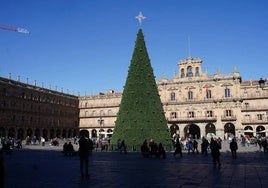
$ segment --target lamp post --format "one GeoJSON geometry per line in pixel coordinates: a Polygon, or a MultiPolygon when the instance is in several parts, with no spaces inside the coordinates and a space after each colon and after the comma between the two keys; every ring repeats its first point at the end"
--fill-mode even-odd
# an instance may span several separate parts
{"type": "Polygon", "coordinates": [[[263,80],[261,77],[259,81],[258,80],[260,88],[262,88],[262,90],[265,86],[265,84],[266,80],[263,80]]]}

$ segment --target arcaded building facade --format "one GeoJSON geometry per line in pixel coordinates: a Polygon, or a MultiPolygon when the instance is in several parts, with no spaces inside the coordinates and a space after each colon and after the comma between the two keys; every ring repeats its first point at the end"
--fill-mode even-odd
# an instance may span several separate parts
{"type": "Polygon", "coordinates": [[[38,138],[43,137],[47,140],[57,137],[60,138],[71,138],[79,135],[79,110],[78,106],[79,102],[77,96],[72,95],[61,92],[55,91],[34,85],[31,85],[27,83],[23,83],[18,80],[16,81],[9,78],[4,78],[0,77],[0,137],[10,137],[16,139],[25,139],[28,135],[31,139],[34,135],[38,138]]]}
{"type": "MultiPolygon", "coordinates": [[[[202,60],[198,58],[188,58],[178,62],[178,74],[170,79],[163,77],[157,82],[159,93],[164,109],[168,127],[172,137],[175,133],[181,137],[188,137],[199,138],[203,136],[211,137],[215,135],[223,138],[232,135],[238,136],[242,135],[257,136],[266,136],[268,128],[268,86],[260,87],[259,80],[251,80],[243,81],[241,76],[235,66],[231,73],[223,74],[218,69],[215,74],[209,75],[207,71],[203,72],[202,65],[202,60]]],[[[90,137],[103,137],[112,136],[114,126],[121,99],[121,93],[117,93],[112,90],[104,94],[100,93],[94,96],[83,96],[79,97],[80,119],[80,129],[87,129],[90,133],[90,137]]]]}

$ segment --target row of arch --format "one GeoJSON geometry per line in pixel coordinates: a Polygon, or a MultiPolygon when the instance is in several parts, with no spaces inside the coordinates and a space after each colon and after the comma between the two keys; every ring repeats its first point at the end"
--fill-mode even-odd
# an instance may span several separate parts
{"type": "MultiPolygon", "coordinates": [[[[183,131],[184,133],[184,137],[192,137],[198,139],[200,139],[201,135],[200,127],[198,125],[194,124],[190,124],[186,126],[185,127],[183,131]]],[[[256,131],[254,132],[252,127],[250,126],[246,126],[243,131],[243,134],[251,137],[255,135],[252,133],[256,133],[259,136],[265,137],[266,136],[266,132],[265,127],[260,125],[256,127],[256,131]]],[[[205,126],[205,135],[202,136],[209,136],[216,135],[216,128],[214,124],[210,123],[205,126]]],[[[235,136],[236,136],[236,130],[234,124],[230,123],[228,123],[224,125],[224,133],[227,134],[231,134],[235,136]]],[[[176,124],[174,124],[170,126],[170,129],[171,135],[178,134],[179,134],[179,126],[176,124]]]]}
{"type": "Polygon", "coordinates": [[[33,128],[29,128],[25,129],[21,128],[15,129],[17,128],[8,128],[0,127],[0,137],[5,137],[17,139],[21,139],[22,140],[26,138],[26,137],[30,137],[31,138],[35,136],[38,140],[41,137],[45,138],[45,140],[49,140],[55,138],[55,137],[60,138],[72,138],[76,136],[78,136],[78,130],[74,129],[58,129],[50,128],[52,129],[43,128],[45,129],[33,128]]]}

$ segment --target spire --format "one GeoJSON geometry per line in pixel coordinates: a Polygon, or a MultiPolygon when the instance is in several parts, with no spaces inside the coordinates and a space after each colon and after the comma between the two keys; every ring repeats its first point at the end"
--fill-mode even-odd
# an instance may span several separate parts
{"type": "Polygon", "coordinates": [[[118,139],[125,140],[126,145],[130,146],[137,145],[141,145],[145,139],[148,141],[153,138],[158,143],[162,142],[163,145],[171,144],[171,138],[168,131],[167,122],[165,117],[163,107],[159,95],[155,79],[146,47],[143,34],[141,29],[139,29],[131,62],[129,67],[128,74],[126,81],[116,122],[111,142],[111,143],[115,145],[118,139]]]}

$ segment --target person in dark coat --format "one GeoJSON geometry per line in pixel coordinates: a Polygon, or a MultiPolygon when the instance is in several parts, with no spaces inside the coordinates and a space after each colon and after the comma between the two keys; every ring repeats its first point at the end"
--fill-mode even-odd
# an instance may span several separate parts
{"type": "Polygon", "coordinates": [[[210,145],[211,153],[213,160],[214,165],[216,165],[217,162],[219,166],[221,166],[220,159],[220,147],[216,140],[215,141],[212,137],[211,140],[210,145]]]}
{"type": "Polygon", "coordinates": [[[91,140],[88,138],[84,136],[82,136],[78,142],[79,142],[79,148],[80,164],[80,170],[81,176],[83,179],[84,175],[89,178],[88,167],[88,159],[89,155],[91,152],[93,148],[93,144],[91,140]],[[85,174],[84,172],[85,170],[85,174]]]}
{"type": "Polygon", "coordinates": [[[232,158],[235,159],[236,159],[236,152],[238,148],[238,146],[235,138],[234,137],[230,143],[230,149],[232,154],[232,158]]]}
{"type": "Polygon", "coordinates": [[[180,154],[181,158],[182,156],[182,152],[181,143],[179,139],[179,138],[176,139],[175,148],[175,152],[173,153],[174,157],[176,154],[180,154]]]}
{"type": "Polygon", "coordinates": [[[201,146],[201,150],[202,154],[207,155],[208,152],[207,151],[209,144],[208,140],[204,137],[203,136],[201,146]]]}

